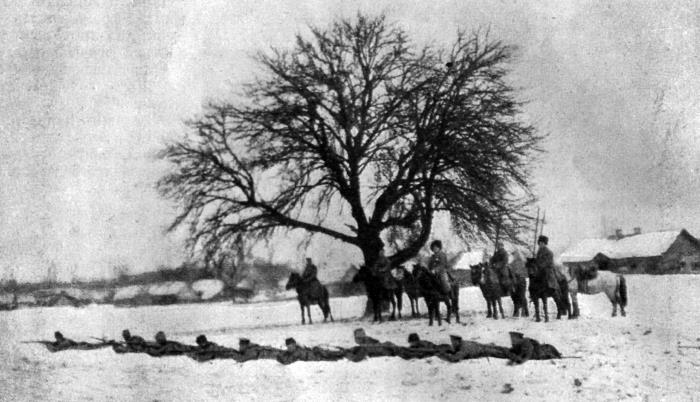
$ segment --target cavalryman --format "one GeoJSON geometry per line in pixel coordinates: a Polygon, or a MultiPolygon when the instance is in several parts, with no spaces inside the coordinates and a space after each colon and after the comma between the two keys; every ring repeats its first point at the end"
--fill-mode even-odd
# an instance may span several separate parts
{"type": "Polygon", "coordinates": [[[512,283],[513,283],[509,266],[509,259],[507,251],[506,251],[502,242],[497,242],[496,250],[490,261],[490,263],[498,275],[500,283],[503,289],[504,294],[508,294],[512,293],[512,283]]]}
{"type": "Polygon", "coordinates": [[[387,289],[395,289],[398,285],[391,275],[391,263],[388,257],[386,257],[384,249],[383,248],[379,250],[379,255],[373,267],[374,275],[380,278],[383,286],[387,289]]]}
{"type": "Polygon", "coordinates": [[[543,271],[546,276],[547,286],[555,291],[557,299],[561,298],[561,294],[558,282],[558,276],[554,265],[553,254],[547,247],[549,237],[541,235],[538,239],[538,245],[539,247],[536,256],[536,263],[539,269],[543,271]]]}
{"type": "Polygon", "coordinates": [[[312,282],[317,280],[317,273],[318,269],[317,268],[313,263],[311,258],[306,258],[306,265],[303,271],[302,276],[302,281],[307,283],[312,282]]]}
{"type": "Polygon", "coordinates": [[[436,240],[431,243],[430,248],[433,253],[429,261],[428,267],[431,272],[438,277],[444,293],[449,293],[451,290],[450,277],[449,279],[447,259],[445,254],[442,250],[442,243],[440,240],[436,240]]]}

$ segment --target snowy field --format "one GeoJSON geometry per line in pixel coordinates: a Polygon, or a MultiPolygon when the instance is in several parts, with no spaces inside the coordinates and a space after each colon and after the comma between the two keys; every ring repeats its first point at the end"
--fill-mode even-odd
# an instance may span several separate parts
{"type": "MultiPolygon", "coordinates": [[[[495,320],[485,319],[485,304],[475,287],[461,290],[462,324],[427,327],[427,320],[407,320],[377,324],[357,320],[365,305],[364,296],[330,300],[336,323],[323,325],[319,309],[313,309],[314,325],[301,326],[297,302],[234,305],[226,303],[130,308],[92,306],[80,309],[66,308],[24,309],[0,313],[0,400],[116,400],[120,401],[279,400],[329,401],[334,400],[621,400],[700,400],[700,349],[680,349],[677,345],[700,345],[700,276],[628,276],[630,304],[627,317],[610,318],[611,307],[604,295],[579,296],[582,318],[571,321],[566,320],[537,323],[531,318],[495,320]],[[51,339],[55,329],[76,340],[89,340],[90,336],[118,338],[123,327],[150,339],[157,330],[164,330],[170,338],[192,344],[196,335],[203,333],[219,344],[237,346],[239,337],[247,337],[258,343],[282,347],[286,337],[293,336],[300,344],[353,346],[352,329],[363,326],[370,336],[404,345],[411,331],[432,342],[447,343],[450,333],[481,342],[509,345],[508,331],[517,330],[542,342],[554,344],[563,354],[582,358],[553,361],[530,361],[521,366],[508,366],[504,360],[482,359],[449,364],[436,358],[408,361],[397,358],[375,358],[359,362],[298,362],[286,367],[274,361],[235,362],[218,360],[200,364],[186,357],[153,358],[140,354],[118,355],[107,349],[92,351],[70,351],[51,354],[41,345],[19,343],[24,340],[51,339]],[[502,394],[505,384],[511,384],[512,392],[502,394]]],[[[512,313],[511,301],[504,299],[506,314],[512,313]]]]}

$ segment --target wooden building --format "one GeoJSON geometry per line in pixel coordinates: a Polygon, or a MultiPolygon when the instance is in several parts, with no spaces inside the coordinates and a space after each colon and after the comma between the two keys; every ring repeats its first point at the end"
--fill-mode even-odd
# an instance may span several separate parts
{"type": "Polygon", "coordinates": [[[659,274],[672,273],[700,273],[700,241],[684,229],[680,230],[643,233],[636,227],[634,233],[625,236],[618,230],[615,235],[605,239],[586,239],[564,252],[561,256],[561,261],[567,266],[596,264],[600,269],[618,272],[659,274]]]}

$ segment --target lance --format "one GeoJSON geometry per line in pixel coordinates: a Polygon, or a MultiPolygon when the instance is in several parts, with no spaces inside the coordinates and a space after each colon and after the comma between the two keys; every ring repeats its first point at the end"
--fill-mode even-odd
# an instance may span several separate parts
{"type": "Polygon", "coordinates": [[[543,229],[545,222],[546,224],[545,219],[546,215],[546,211],[547,210],[543,211],[543,214],[540,226],[540,235],[544,234],[543,233],[543,229]]]}
{"type": "Polygon", "coordinates": [[[537,240],[538,235],[539,219],[539,215],[540,211],[538,206],[537,213],[536,223],[535,230],[535,234],[534,239],[532,252],[533,256],[535,255],[537,240]]]}

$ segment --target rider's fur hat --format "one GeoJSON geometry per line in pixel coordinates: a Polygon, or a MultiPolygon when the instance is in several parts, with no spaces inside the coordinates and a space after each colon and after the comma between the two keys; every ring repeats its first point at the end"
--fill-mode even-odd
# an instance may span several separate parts
{"type": "Polygon", "coordinates": [[[548,244],[548,237],[543,235],[540,235],[538,238],[538,243],[543,242],[541,243],[548,244]]]}
{"type": "Polygon", "coordinates": [[[442,242],[439,240],[434,240],[430,245],[430,249],[437,247],[442,250],[442,242]]]}
{"type": "Polygon", "coordinates": [[[415,333],[410,333],[408,337],[408,342],[411,343],[420,341],[420,340],[419,336],[415,333]]]}

